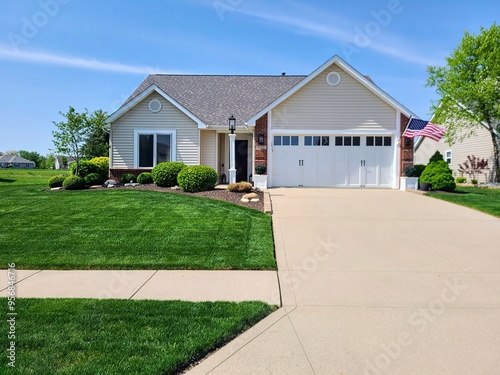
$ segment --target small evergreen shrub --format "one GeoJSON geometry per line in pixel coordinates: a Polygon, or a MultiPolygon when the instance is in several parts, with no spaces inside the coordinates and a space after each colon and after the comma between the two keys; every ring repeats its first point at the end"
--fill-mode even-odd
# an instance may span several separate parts
{"type": "Polygon", "coordinates": [[[415,166],[414,164],[415,172],[415,177],[420,177],[422,173],[426,167],[426,165],[422,164],[416,164],[415,166]]]}
{"type": "Polygon", "coordinates": [[[213,168],[206,166],[191,166],[181,170],[177,177],[177,181],[180,188],[184,191],[193,193],[202,191],[211,190],[215,188],[218,178],[217,172],[213,168]]]}
{"type": "Polygon", "coordinates": [[[149,184],[153,183],[153,181],[152,174],[149,172],[142,172],[137,178],[137,182],[141,184],[149,184]]]}
{"type": "Polygon", "coordinates": [[[124,184],[132,182],[135,183],[137,180],[135,175],[130,173],[126,173],[122,175],[121,174],[120,181],[123,185],[124,184]]]}
{"type": "Polygon", "coordinates": [[[431,157],[429,160],[429,163],[434,162],[440,161],[442,160],[444,161],[443,155],[438,151],[436,151],[431,157]]]}
{"type": "Polygon", "coordinates": [[[474,185],[477,185],[478,184],[478,180],[476,179],[471,179],[471,183],[474,185]]]}
{"type": "Polygon", "coordinates": [[[229,184],[227,189],[231,192],[243,192],[248,193],[252,191],[252,184],[247,182],[238,182],[240,183],[230,184],[229,184]]]}
{"type": "MultiPolygon", "coordinates": [[[[102,176],[102,180],[106,180],[108,176],[109,164],[109,157],[98,157],[88,160],[79,160],[78,176],[84,177],[92,173],[96,173],[102,176]]],[[[72,175],[75,175],[76,169],[76,162],[72,162],[70,166],[70,171],[72,175]]]]}
{"type": "Polygon", "coordinates": [[[408,166],[404,168],[404,175],[407,177],[416,177],[416,170],[414,166],[408,166]]]}
{"type": "Polygon", "coordinates": [[[80,190],[85,189],[85,180],[82,178],[78,176],[68,176],[63,182],[63,187],[67,190],[80,190]]]}
{"type": "Polygon", "coordinates": [[[184,163],[180,162],[164,162],[156,165],[151,172],[154,183],[159,186],[164,187],[169,187],[177,185],[178,181],[177,182],[178,175],[181,171],[187,167],[184,163]]]}
{"type": "Polygon", "coordinates": [[[103,179],[101,175],[97,173],[93,173],[86,175],[84,178],[86,184],[89,185],[100,185],[103,183],[103,179]]]}
{"type": "Polygon", "coordinates": [[[455,181],[453,177],[453,173],[449,166],[443,159],[439,161],[429,163],[423,172],[420,178],[420,182],[424,183],[428,183],[432,184],[432,190],[436,190],[451,191],[455,190],[456,186],[455,181]]]}
{"type": "Polygon", "coordinates": [[[50,188],[61,187],[63,186],[63,183],[67,176],[60,175],[58,176],[54,176],[49,179],[48,183],[50,188]]]}
{"type": "Polygon", "coordinates": [[[255,169],[256,174],[260,175],[264,175],[266,173],[266,169],[265,165],[261,164],[260,164],[256,166],[255,169]]]}
{"type": "Polygon", "coordinates": [[[467,178],[465,177],[457,177],[456,179],[456,183],[465,183],[467,182],[467,178]]]}
{"type": "Polygon", "coordinates": [[[89,162],[95,166],[97,170],[97,173],[99,173],[104,181],[107,180],[109,173],[109,157],[96,157],[89,160],[89,162]]]}

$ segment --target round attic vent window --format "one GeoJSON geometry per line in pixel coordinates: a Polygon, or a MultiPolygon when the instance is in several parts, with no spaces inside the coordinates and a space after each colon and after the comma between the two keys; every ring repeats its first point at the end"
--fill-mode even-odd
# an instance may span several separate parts
{"type": "Polygon", "coordinates": [[[326,78],[326,82],[331,86],[336,86],[341,82],[341,78],[338,72],[329,72],[326,78]]]}
{"type": "Polygon", "coordinates": [[[154,99],[150,101],[148,106],[150,111],[155,113],[160,111],[162,107],[162,106],[161,102],[157,99],[154,99]]]}

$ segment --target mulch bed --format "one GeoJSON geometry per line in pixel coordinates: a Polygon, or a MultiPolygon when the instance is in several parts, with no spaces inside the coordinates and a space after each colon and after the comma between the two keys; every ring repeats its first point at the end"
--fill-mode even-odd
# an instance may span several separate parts
{"type": "Polygon", "coordinates": [[[119,186],[118,188],[142,190],[155,191],[188,195],[205,197],[224,201],[264,212],[264,195],[262,191],[253,191],[259,195],[259,202],[242,202],[241,199],[246,193],[237,193],[231,192],[224,188],[217,188],[214,190],[195,193],[187,193],[180,190],[170,188],[160,187],[154,184],[148,184],[146,185],[140,185],[133,187],[127,187],[119,186]]]}

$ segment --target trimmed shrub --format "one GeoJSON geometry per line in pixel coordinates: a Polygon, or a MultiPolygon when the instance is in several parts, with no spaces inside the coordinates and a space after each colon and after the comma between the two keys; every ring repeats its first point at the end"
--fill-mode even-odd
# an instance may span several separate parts
{"type": "Polygon", "coordinates": [[[456,179],[456,183],[465,183],[467,182],[467,178],[465,177],[457,177],[456,179]]]}
{"type": "MultiPolygon", "coordinates": [[[[79,165],[78,176],[84,177],[92,173],[98,173],[102,178],[102,180],[106,180],[108,176],[109,166],[109,157],[97,157],[89,160],[80,160],[79,165]]],[[[72,162],[70,166],[71,175],[75,175],[76,166],[76,162],[72,162]]]]}
{"type": "Polygon", "coordinates": [[[54,176],[49,179],[48,183],[50,188],[61,187],[63,186],[63,183],[67,176],[61,175],[57,176],[54,176]]]}
{"type": "Polygon", "coordinates": [[[420,178],[420,182],[424,183],[428,183],[432,184],[432,190],[436,190],[451,191],[455,190],[456,186],[452,171],[449,166],[443,159],[439,161],[429,163],[423,172],[420,178]]]}
{"type": "Polygon", "coordinates": [[[63,182],[63,187],[67,190],[80,190],[85,189],[85,180],[82,178],[78,176],[68,176],[63,182]]]}
{"type": "Polygon", "coordinates": [[[181,162],[164,162],[156,165],[151,172],[154,183],[159,186],[164,187],[169,187],[177,185],[178,182],[177,179],[179,173],[188,166],[181,162]]]}
{"type": "Polygon", "coordinates": [[[231,192],[243,192],[248,193],[252,191],[252,184],[247,182],[238,182],[240,183],[230,184],[229,184],[227,189],[231,192]]]}
{"type": "Polygon", "coordinates": [[[103,180],[107,180],[109,173],[109,157],[96,157],[89,160],[90,163],[96,166],[97,169],[103,180]]]}
{"type": "Polygon", "coordinates": [[[266,173],[266,169],[265,165],[261,164],[260,164],[255,167],[255,173],[259,175],[264,175],[266,173]]]}
{"type": "Polygon", "coordinates": [[[436,151],[431,157],[429,160],[429,163],[435,162],[443,160],[444,161],[443,155],[438,151],[436,151]]]}
{"type": "Polygon", "coordinates": [[[101,175],[97,173],[93,173],[86,175],[84,178],[86,184],[89,185],[100,185],[103,183],[103,179],[101,175]]]}
{"type": "Polygon", "coordinates": [[[408,166],[404,168],[404,175],[407,177],[416,177],[416,170],[414,166],[408,166]]]}
{"type": "Polygon", "coordinates": [[[180,188],[184,191],[193,193],[202,191],[211,190],[215,188],[218,178],[217,172],[213,168],[206,166],[190,166],[180,171],[177,177],[177,181],[180,188]]]}
{"type": "Polygon", "coordinates": [[[426,166],[427,165],[420,164],[416,164],[415,166],[414,164],[415,172],[415,177],[420,177],[423,171],[425,170],[426,166]]]}
{"type": "Polygon", "coordinates": [[[476,179],[471,179],[471,184],[476,185],[478,184],[478,180],[476,179]]]}
{"type": "Polygon", "coordinates": [[[137,180],[135,175],[130,173],[126,173],[122,175],[121,174],[120,181],[123,185],[124,184],[132,182],[135,183],[137,180]]]}
{"type": "Polygon", "coordinates": [[[143,184],[149,184],[153,183],[153,181],[152,174],[149,172],[142,172],[142,173],[138,175],[137,180],[138,183],[143,184]]]}

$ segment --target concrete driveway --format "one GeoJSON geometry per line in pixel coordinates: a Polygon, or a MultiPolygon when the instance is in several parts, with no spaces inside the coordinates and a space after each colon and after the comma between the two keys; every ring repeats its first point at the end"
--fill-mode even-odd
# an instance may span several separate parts
{"type": "Polygon", "coordinates": [[[304,189],[270,189],[274,211],[273,219],[283,307],[250,331],[194,369],[191,373],[230,374],[336,374],[340,375],[369,374],[440,374],[500,374],[500,220],[472,210],[408,192],[381,190],[304,189]]]}

